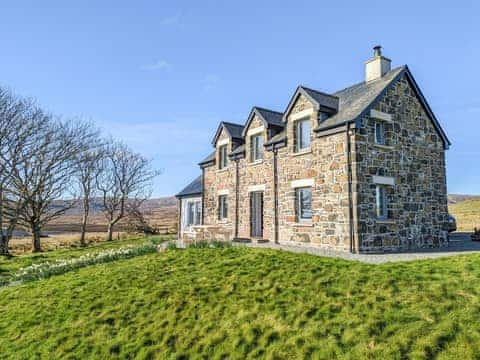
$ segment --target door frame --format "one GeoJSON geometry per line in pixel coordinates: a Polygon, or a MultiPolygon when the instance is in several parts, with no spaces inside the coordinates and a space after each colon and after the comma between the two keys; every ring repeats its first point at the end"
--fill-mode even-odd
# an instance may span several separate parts
{"type": "Polygon", "coordinates": [[[250,238],[263,238],[264,226],[264,191],[253,191],[249,193],[250,209],[250,238]],[[260,220],[260,225],[259,234],[256,232],[258,224],[256,223],[260,220]],[[260,204],[254,204],[254,197],[256,197],[260,204]],[[260,206],[259,210],[255,211],[254,206],[260,206]],[[260,219],[256,219],[256,215],[260,215],[260,219]],[[255,219],[255,224],[253,223],[255,219]]]}

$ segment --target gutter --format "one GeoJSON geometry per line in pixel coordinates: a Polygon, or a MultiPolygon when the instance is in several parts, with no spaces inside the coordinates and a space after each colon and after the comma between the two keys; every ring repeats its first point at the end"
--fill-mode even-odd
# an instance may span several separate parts
{"type": "Polygon", "coordinates": [[[235,223],[234,238],[236,239],[238,238],[239,218],[239,167],[239,158],[235,158],[235,173],[236,178],[235,199],[235,223]]]}
{"type": "Polygon", "coordinates": [[[278,210],[278,170],[277,168],[278,164],[277,157],[278,153],[278,149],[274,145],[273,150],[273,164],[274,186],[274,240],[275,244],[279,244],[279,231],[278,210]]]}

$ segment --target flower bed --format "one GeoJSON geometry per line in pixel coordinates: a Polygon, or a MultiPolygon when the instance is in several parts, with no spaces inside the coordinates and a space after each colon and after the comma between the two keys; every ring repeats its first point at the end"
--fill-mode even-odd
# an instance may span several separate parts
{"type": "Polygon", "coordinates": [[[157,252],[157,245],[151,243],[150,243],[139,246],[126,246],[122,248],[112,249],[95,253],[88,253],[77,258],[67,259],[63,259],[52,262],[46,262],[37,264],[33,264],[27,267],[21,269],[13,275],[13,279],[12,283],[20,283],[43,279],[49,278],[51,276],[63,274],[69,271],[92,265],[110,262],[122,259],[126,259],[151,253],[157,252]]]}

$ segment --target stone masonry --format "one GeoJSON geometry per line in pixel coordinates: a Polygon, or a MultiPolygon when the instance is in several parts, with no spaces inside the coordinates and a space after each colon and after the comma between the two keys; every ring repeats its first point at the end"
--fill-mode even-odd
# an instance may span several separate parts
{"type": "Polygon", "coordinates": [[[380,77],[330,95],[299,87],[285,112],[277,116],[283,123],[254,114],[243,130],[243,140],[239,142],[224,124],[220,125],[214,145],[215,153],[201,165],[203,172],[203,228],[213,227],[226,240],[251,238],[251,225],[250,192],[263,192],[263,240],[289,245],[307,245],[337,250],[368,253],[373,252],[397,251],[421,247],[433,247],[446,245],[448,240],[447,225],[447,201],[445,153],[449,143],[406,66],[386,72],[382,68],[391,61],[380,55],[382,60],[380,77]],[[311,221],[297,221],[295,187],[306,185],[311,187],[311,221]],[[300,119],[310,121],[310,147],[295,153],[295,122],[300,119]],[[251,134],[261,134],[263,141],[263,159],[253,162],[250,155],[251,134]],[[380,219],[377,214],[378,201],[377,184],[385,185],[387,216],[380,219]],[[228,195],[228,217],[219,221],[218,199],[219,195],[228,195]],[[225,169],[219,169],[219,147],[226,143],[230,156],[225,169]],[[375,143],[375,124],[380,121],[383,125],[385,142],[381,145],[375,143]],[[338,108],[332,109],[331,99],[338,98],[338,108]],[[278,200],[277,215],[275,219],[275,196],[278,200]]]}

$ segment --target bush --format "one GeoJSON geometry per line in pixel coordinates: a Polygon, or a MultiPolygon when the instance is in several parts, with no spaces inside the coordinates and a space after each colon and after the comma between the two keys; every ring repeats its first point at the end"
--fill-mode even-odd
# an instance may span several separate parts
{"type": "Polygon", "coordinates": [[[26,282],[48,278],[55,275],[60,275],[73,270],[92,265],[110,262],[122,259],[127,259],[151,253],[157,252],[157,246],[153,242],[139,246],[128,246],[121,248],[108,250],[95,253],[88,253],[77,258],[56,260],[55,262],[46,262],[37,264],[33,264],[27,267],[20,269],[13,277],[13,282],[26,282]]]}
{"type": "Polygon", "coordinates": [[[177,245],[175,241],[171,241],[167,243],[166,249],[169,250],[175,250],[177,249],[177,245]]]}
{"type": "Polygon", "coordinates": [[[195,248],[199,249],[210,248],[223,248],[231,246],[230,242],[215,240],[210,241],[210,242],[203,240],[189,245],[188,248],[195,248]]]}

